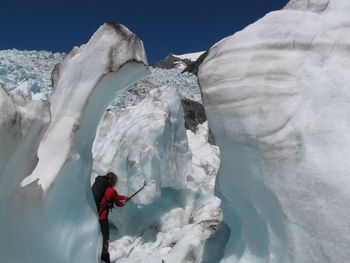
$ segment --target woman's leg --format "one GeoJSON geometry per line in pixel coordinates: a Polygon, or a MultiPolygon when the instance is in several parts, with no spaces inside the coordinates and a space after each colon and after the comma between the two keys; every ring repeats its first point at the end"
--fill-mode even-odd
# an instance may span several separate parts
{"type": "Polygon", "coordinates": [[[99,220],[101,230],[103,238],[103,243],[101,259],[107,263],[110,263],[110,257],[108,249],[109,249],[109,224],[108,219],[102,219],[104,220],[99,220]]]}

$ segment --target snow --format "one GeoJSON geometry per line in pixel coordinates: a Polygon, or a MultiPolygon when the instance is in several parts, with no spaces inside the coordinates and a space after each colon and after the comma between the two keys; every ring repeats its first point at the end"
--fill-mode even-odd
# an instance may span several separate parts
{"type": "Polygon", "coordinates": [[[308,0],[292,0],[287,3],[287,5],[283,8],[288,9],[295,10],[299,10],[303,11],[308,10],[312,12],[318,13],[322,13],[321,14],[326,10],[328,6],[330,1],[328,0],[321,0],[313,1],[311,5],[308,0]]]}
{"type": "Polygon", "coordinates": [[[189,54],[175,55],[175,54],[172,56],[182,59],[188,59],[194,62],[195,61],[204,53],[206,52],[204,51],[200,51],[202,52],[188,53],[189,54]]]}
{"type": "Polygon", "coordinates": [[[346,262],[350,257],[348,247],[350,223],[350,196],[349,163],[346,158],[349,154],[349,109],[349,46],[350,20],[349,16],[350,2],[343,0],[334,1],[316,0],[312,1],[292,1],[283,10],[270,13],[252,25],[214,45],[199,70],[199,80],[203,95],[203,101],[209,124],[219,147],[222,159],[214,191],[220,197],[225,221],[230,228],[230,239],[222,252],[224,256],[222,262],[346,262]]]}

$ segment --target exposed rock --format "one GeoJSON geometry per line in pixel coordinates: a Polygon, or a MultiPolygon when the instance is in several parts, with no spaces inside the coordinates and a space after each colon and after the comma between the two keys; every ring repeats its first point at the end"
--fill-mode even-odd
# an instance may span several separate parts
{"type": "Polygon", "coordinates": [[[164,69],[181,68],[185,68],[190,64],[193,62],[189,59],[182,59],[173,55],[174,54],[169,54],[169,55],[164,58],[164,59],[157,62],[150,66],[161,68],[164,69]]]}
{"type": "Polygon", "coordinates": [[[198,124],[202,124],[203,123],[207,120],[203,105],[201,103],[197,102],[191,100],[186,98],[182,98],[181,101],[184,112],[185,124],[185,128],[190,130],[194,133],[198,124]]]}
{"type": "Polygon", "coordinates": [[[187,72],[192,73],[196,75],[198,74],[199,67],[207,56],[208,55],[208,51],[206,51],[194,62],[190,63],[182,72],[182,73],[187,72]]]}
{"type": "MultiPolygon", "coordinates": [[[[204,123],[207,119],[206,114],[204,108],[202,104],[198,102],[182,97],[181,100],[182,105],[184,114],[185,124],[185,128],[192,131],[192,132],[196,132],[197,126],[200,124],[204,123]]],[[[212,144],[215,144],[215,140],[213,135],[210,129],[209,130],[209,135],[208,142],[212,144]]]]}

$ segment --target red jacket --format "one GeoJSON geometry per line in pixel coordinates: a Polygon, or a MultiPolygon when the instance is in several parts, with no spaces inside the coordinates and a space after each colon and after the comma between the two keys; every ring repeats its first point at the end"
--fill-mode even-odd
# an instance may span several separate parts
{"type": "Polygon", "coordinates": [[[123,200],[127,199],[127,196],[119,195],[115,189],[111,187],[108,187],[105,192],[104,196],[100,204],[99,216],[99,220],[102,220],[108,218],[109,210],[107,206],[108,205],[107,203],[108,201],[112,201],[119,207],[121,207],[125,205],[125,203],[119,200],[123,200]]]}

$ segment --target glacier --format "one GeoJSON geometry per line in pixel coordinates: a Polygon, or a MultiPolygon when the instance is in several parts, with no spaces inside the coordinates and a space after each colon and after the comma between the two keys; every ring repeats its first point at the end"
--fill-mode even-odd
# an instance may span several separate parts
{"type": "Polygon", "coordinates": [[[281,10],[270,13],[243,30],[218,42],[209,50],[209,54],[200,67],[198,76],[209,124],[221,152],[221,162],[214,192],[220,197],[225,221],[231,231],[228,243],[224,249],[222,262],[348,262],[350,257],[348,246],[350,230],[350,188],[348,155],[350,147],[349,143],[350,85],[349,63],[350,3],[345,0],[292,0],[281,10]]]}
{"type": "MultiPolygon", "coordinates": [[[[0,84],[3,84],[10,94],[19,94],[26,97],[31,100],[48,100],[53,91],[51,76],[55,66],[62,61],[67,54],[63,53],[55,53],[47,51],[27,51],[12,49],[14,50],[0,50],[0,84]]],[[[184,97],[196,101],[201,102],[201,96],[196,75],[188,73],[182,73],[182,69],[178,68],[173,68],[166,70],[161,68],[149,66],[150,74],[131,85],[116,96],[111,104],[119,111],[124,111],[127,107],[135,105],[145,98],[148,93],[151,89],[165,85],[172,87],[178,91],[184,97]]],[[[181,58],[192,59],[196,58],[196,54],[190,54],[180,55],[181,58]]]]}
{"type": "Polygon", "coordinates": [[[107,24],[99,29],[88,43],[65,54],[46,52],[8,50],[1,52],[5,75],[0,75],[1,85],[1,114],[0,136],[3,147],[0,152],[2,173],[0,178],[1,196],[0,207],[8,212],[0,215],[0,246],[1,260],[9,262],[98,262],[101,240],[95,210],[90,191],[90,185],[96,175],[113,169],[120,177],[119,193],[131,195],[146,179],[147,187],[122,209],[112,212],[110,217],[112,233],[110,251],[113,261],[128,262],[160,261],[173,262],[201,262],[208,240],[220,227],[223,218],[219,199],[214,196],[214,183],[220,160],[218,147],[209,143],[209,130],[206,122],[191,130],[186,130],[181,101],[184,97],[201,101],[196,75],[176,69],[167,70],[150,67],[148,72],[144,67],[147,63],[142,44],[123,26],[107,24]],[[128,50],[124,39],[114,32],[120,29],[134,45],[128,50]],[[128,88],[123,89],[138,78],[150,74],[128,88]],[[112,52],[121,46],[122,54],[112,52]],[[18,159],[25,160],[25,164],[17,165],[18,159]],[[41,84],[33,88],[30,84],[36,82],[41,84]],[[14,255],[14,246],[21,252],[14,255]],[[95,138],[95,130],[102,115],[95,138]],[[52,72],[52,85],[48,81],[52,72]],[[56,61],[62,62],[54,67],[56,61]],[[23,69],[19,75],[18,68],[23,69]]]}
{"type": "Polygon", "coordinates": [[[48,98],[52,91],[51,78],[51,73],[55,65],[62,61],[65,55],[64,53],[55,53],[47,51],[24,51],[13,49],[11,50],[0,50],[0,81],[10,93],[19,93],[31,99],[37,100],[46,99],[48,98]]]}
{"type": "Polygon", "coordinates": [[[134,107],[130,107],[122,114],[118,114],[113,108],[109,108],[103,117],[94,142],[92,151],[94,163],[92,175],[92,179],[99,174],[105,174],[111,170],[118,174],[120,188],[129,190],[127,195],[130,195],[142,186],[143,181],[146,180],[147,186],[143,194],[135,197],[134,201],[138,203],[149,204],[158,198],[162,187],[182,188],[186,186],[187,177],[191,175],[191,152],[188,144],[180,98],[174,88],[164,86],[150,91],[145,99],[134,107]]]}
{"type": "Polygon", "coordinates": [[[218,147],[208,143],[208,128],[207,123],[199,125],[195,133],[189,130],[185,131],[181,102],[179,96],[174,88],[167,86],[163,86],[151,90],[142,102],[119,113],[113,106],[108,108],[100,123],[93,147],[93,154],[94,160],[92,181],[97,174],[104,174],[110,170],[115,171],[120,179],[118,189],[121,194],[130,195],[142,186],[144,179],[147,183],[144,190],[125,206],[110,214],[111,234],[110,252],[112,261],[128,263],[145,262],[200,262],[203,254],[206,241],[218,228],[222,220],[222,213],[219,207],[220,201],[214,194],[214,181],[220,161],[218,147]]]}
{"type": "Polygon", "coordinates": [[[0,92],[0,107],[1,111],[0,130],[0,168],[1,172],[0,177],[0,207],[2,211],[0,214],[0,249],[2,262],[23,262],[30,257],[31,251],[38,251],[39,256],[44,241],[32,243],[31,238],[39,235],[34,229],[34,227],[40,227],[36,218],[35,214],[41,215],[40,204],[40,189],[25,190],[20,188],[20,183],[24,176],[30,172],[34,168],[37,161],[36,150],[40,142],[42,136],[50,121],[49,106],[48,102],[36,101],[29,101],[20,96],[10,96],[1,85],[0,92]],[[18,253],[15,248],[19,249],[22,253],[18,253]],[[33,205],[34,201],[38,205],[33,205]],[[23,257],[21,261],[19,257],[23,257]]]}
{"type": "Polygon", "coordinates": [[[349,188],[347,155],[349,123],[348,119],[349,75],[348,40],[350,3],[344,0],[291,0],[282,10],[272,12],[241,31],[220,41],[210,49],[198,72],[200,91],[195,76],[176,69],[147,68],[147,62],[142,43],[125,27],[115,24],[106,24],[99,29],[88,43],[66,55],[51,56],[43,52],[45,58],[64,60],[53,71],[53,93],[48,83],[31,86],[30,70],[12,77],[8,73],[1,75],[0,92],[0,207],[4,212],[0,213],[0,246],[1,262],[98,262],[101,243],[94,204],[89,189],[94,177],[111,169],[120,176],[119,192],[128,196],[147,180],[146,188],[124,207],[112,211],[110,216],[111,230],[110,251],[113,262],[124,263],[161,262],[231,263],[292,262],[347,262],[350,257],[347,246],[349,230],[349,188]],[[181,96],[203,102],[208,119],[193,132],[185,129],[181,104],[181,96]],[[209,143],[209,126],[219,147],[209,143]],[[149,74],[125,90],[128,85],[149,74]],[[50,98],[42,102],[38,98],[50,98]]]}
{"type": "Polygon", "coordinates": [[[10,96],[2,87],[0,104],[2,109],[1,128],[1,191],[0,209],[6,212],[0,214],[0,236],[1,262],[97,262],[100,251],[100,244],[99,228],[90,188],[90,174],[92,163],[91,147],[99,120],[105,109],[116,95],[137,79],[148,74],[146,58],[142,42],[124,26],[109,22],[98,29],[88,43],[72,50],[53,72],[54,91],[48,101],[29,101],[21,95],[10,96]],[[27,160],[19,165],[19,160],[27,160]]]}
{"type": "Polygon", "coordinates": [[[194,101],[201,102],[201,96],[197,78],[196,76],[190,73],[181,73],[181,70],[176,68],[169,69],[165,69],[150,67],[150,74],[129,87],[122,93],[115,98],[111,104],[115,107],[118,112],[123,111],[127,108],[135,105],[142,101],[151,90],[158,87],[164,86],[168,86],[173,88],[177,90],[181,97],[187,98],[194,101]]]}

